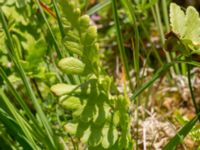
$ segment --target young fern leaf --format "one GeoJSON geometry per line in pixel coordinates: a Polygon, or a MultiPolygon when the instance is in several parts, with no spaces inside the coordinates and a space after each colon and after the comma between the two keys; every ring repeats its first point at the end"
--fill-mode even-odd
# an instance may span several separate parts
{"type": "Polygon", "coordinates": [[[84,74],[86,75],[91,73],[95,73],[97,76],[99,72],[98,67],[99,62],[98,61],[98,46],[95,42],[97,37],[97,31],[96,26],[91,26],[89,16],[86,15],[80,16],[80,11],[79,9],[75,9],[73,3],[71,2],[66,2],[66,0],[61,0],[60,2],[60,6],[63,12],[63,14],[69,25],[67,30],[66,28],[66,35],[67,37],[65,38],[64,45],[68,51],[79,56],[81,60],[85,65],[84,74]]]}
{"type": "Polygon", "coordinates": [[[61,71],[62,70],[64,73],[69,74],[79,74],[83,73],[85,67],[84,63],[82,63],[79,59],[72,57],[68,57],[60,60],[58,65],[61,71]]]}
{"type": "Polygon", "coordinates": [[[116,89],[111,78],[102,73],[101,67],[99,62],[98,45],[96,41],[97,37],[97,30],[96,26],[91,25],[89,16],[86,15],[80,16],[80,12],[72,3],[72,1],[64,0],[60,0],[60,5],[65,21],[67,25],[65,29],[66,35],[64,43],[66,50],[70,51],[73,55],[67,57],[60,60],[58,64],[60,70],[67,74],[77,74],[82,77],[82,81],[81,85],[72,85],[61,83],[55,85],[51,87],[52,92],[59,98],[60,105],[62,108],[72,112],[72,118],[64,127],[67,133],[80,139],[82,142],[87,144],[90,149],[94,148],[105,149],[127,149],[131,144],[129,128],[130,128],[128,112],[129,106],[128,100],[122,96],[116,95],[111,95],[110,89],[116,89]],[[121,123],[119,118],[123,118],[121,123]]]}

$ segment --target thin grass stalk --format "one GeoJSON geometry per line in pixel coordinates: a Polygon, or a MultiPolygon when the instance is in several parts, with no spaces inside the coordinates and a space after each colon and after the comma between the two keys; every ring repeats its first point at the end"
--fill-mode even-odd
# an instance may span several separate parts
{"type": "MultiPolygon", "coordinates": [[[[165,73],[166,73],[166,72],[169,68],[177,63],[185,63],[189,65],[192,65],[200,67],[200,63],[195,61],[183,61],[179,59],[182,57],[178,57],[177,60],[173,61],[174,62],[164,64],[153,76],[150,80],[142,85],[138,88],[136,89],[131,98],[131,99],[133,102],[135,98],[140,95],[143,91],[149,87],[160,77],[165,73]]],[[[193,105],[196,106],[198,105],[193,105]]]]}
{"type": "Polygon", "coordinates": [[[49,31],[54,43],[55,49],[57,54],[60,59],[62,58],[62,51],[60,49],[56,40],[56,37],[55,37],[50,25],[44,12],[40,5],[40,4],[39,0],[35,0],[36,3],[38,7],[45,22],[47,26],[49,31]]]}
{"type": "MultiPolygon", "coordinates": [[[[15,89],[11,83],[8,79],[2,67],[0,65],[0,74],[2,77],[2,78],[6,83],[10,89],[11,92],[19,104],[23,109],[26,113],[27,117],[33,122],[32,126],[33,126],[35,132],[37,133],[38,137],[44,137],[45,133],[44,133],[42,128],[38,125],[38,122],[33,115],[30,110],[26,103],[24,101],[15,89]]],[[[43,138],[41,139],[41,140],[46,143],[48,143],[50,142],[45,140],[47,139],[43,138]]]]}
{"type": "Polygon", "coordinates": [[[27,105],[21,97],[17,92],[13,86],[8,79],[7,76],[4,71],[2,67],[0,65],[0,74],[2,77],[2,78],[7,84],[10,89],[11,92],[16,99],[17,101],[26,113],[29,118],[35,123],[37,123],[37,122],[34,117],[27,105]]]}
{"type": "MultiPolygon", "coordinates": [[[[153,6],[152,8],[152,12],[154,15],[153,14],[154,18],[154,19],[158,27],[160,34],[160,35],[162,46],[164,45],[165,41],[164,29],[163,28],[161,19],[160,12],[158,5],[159,2],[158,1],[155,5],[155,9],[153,6]]],[[[167,62],[169,63],[171,62],[171,58],[168,52],[164,51],[166,55],[167,62]]],[[[171,68],[170,69],[171,76],[175,75],[174,74],[174,70],[175,69],[171,68]]]]}
{"type": "Polygon", "coordinates": [[[101,2],[100,2],[91,8],[86,12],[87,15],[91,15],[97,12],[110,4],[111,4],[111,1],[109,0],[105,0],[101,2]]]}
{"type": "Polygon", "coordinates": [[[10,141],[10,137],[9,139],[3,132],[1,135],[0,133],[0,138],[3,139],[6,144],[10,146],[12,150],[18,150],[13,144],[11,140],[10,141]]]}
{"type": "MultiPolygon", "coordinates": [[[[162,45],[164,45],[165,38],[164,33],[164,31],[161,19],[159,7],[157,2],[155,5],[155,13],[157,21],[160,34],[161,40],[162,45]]],[[[169,62],[171,61],[169,60],[168,60],[169,62]]],[[[169,57],[168,59],[170,59],[169,57]]]]}
{"type": "Polygon", "coordinates": [[[145,83],[141,86],[136,89],[131,98],[132,101],[134,101],[136,97],[138,97],[143,91],[149,87],[160,77],[165,73],[166,73],[166,72],[170,67],[174,65],[173,61],[172,63],[167,63],[162,66],[153,76],[152,79],[151,79],[147,82],[145,83]]]}
{"type": "Polygon", "coordinates": [[[13,61],[14,62],[21,77],[26,89],[29,96],[32,101],[37,112],[40,118],[41,119],[45,129],[51,142],[52,146],[53,147],[55,148],[56,146],[54,140],[54,135],[49,123],[48,122],[46,117],[39,103],[38,102],[37,98],[35,96],[34,92],[28,79],[25,73],[23,68],[20,63],[20,62],[16,56],[13,52],[14,52],[14,47],[11,36],[8,30],[8,27],[6,22],[1,8],[0,9],[1,20],[2,22],[3,28],[6,34],[8,41],[8,42],[10,46],[10,51],[8,51],[9,53],[11,52],[10,56],[13,61]]]}
{"type": "Polygon", "coordinates": [[[125,8],[128,15],[129,19],[131,22],[133,26],[134,32],[134,40],[132,39],[133,56],[134,60],[133,59],[134,63],[134,69],[136,73],[136,77],[137,87],[139,84],[139,69],[140,71],[139,64],[140,66],[139,61],[140,52],[139,50],[140,42],[140,38],[137,24],[136,23],[136,18],[135,14],[134,9],[132,6],[132,4],[130,0],[125,0],[123,1],[122,2],[122,3],[125,8]]]}
{"type": "MultiPolygon", "coordinates": [[[[120,29],[120,25],[117,11],[116,0],[112,0],[112,6],[114,17],[115,25],[117,33],[117,41],[119,49],[121,60],[123,64],[124,70],[126,75],[126,79],[125,80],[127,79],[129,82],[130,89],[133,89],[132,85],[131,85],[129,73],[129,68],[127,59],[124,46],[123,45],[123,39],[122,34],[120,29]]],[[[126,81],[124,87],[126,88],[126,81]]]]}
{"type": "Polygon", "coordinates": [[[200,67],[200,62],[189,60],[191,61],[182,60],[180,57],[180,60],[175,61],[178,63],[180,63],[189,64],[195,66],[200,67]]]}
{"type": "Polygon", "coordinates": [[[8,110],[16,120],[24,133],[28,139],[29,142],[31,147],[32,147],[32,148],[37,150],[38,148],[37,144],[35,143],[34,138],[33,138],[31,133],[28,131],[31,131],[27,129],[26,126],[22,120],[22,119],[17,112],[16,109],[11,103],[5,95],[2,90],[1,88],[0,90],[0,95],[3,101],[6,105],[7,109],[8,108],[7,112],[8,110]]]}
{"type": "MultiPolygon", "coordinates": [[[[16,141],[20,143],[23,147],[23,148],[28,149],[33,149],[31,145],[33,145],[32,144],[26,135],[26,133],[24,133],[24,125],[23,127],[22,124],[26,125],[26,121],[24,121],[20,114],[15,115],[20,119],[20,121],[14,116],[14,118],[11,112],[12,110],[10,111],[8,107],[7,106],[5,107],[6,104],[4,103],[4,109],[6,109],[6,111],[4,111],[1,107],[0,110],[0,115],[1,121],[6,129],[6,131],[9,130],[8,132],[13,132],[8,134],[7,134],[6,138],[10,138],[8,139],[14,143],[16,141]]],[[[26,126],[25,127],[27,127],[27,130],[31,132],[29,133],[33,133],[28,126],[26,126]]],[[[4,102],[4,101],[1,97],[1,102],[4,102]]]]}
{"type": "MultiPolygon", "coordinates": [[[[166,0],[163,0],[161,1],[163,13],[163,17],[166,29],[166,32],[169,32],[170,30],[169,19],[168,12],[168,8],[166,0]]],[[[180,74],[181,73],[180,70],[179,65],[177,64],[175,65],[174,66],[174,67],[176,74],[180,74]]],[[[176,57],[176,53],[174,52],[172,52],[172,58],[175,59],[176,57]]]]}
{"type": "Polygon", "coordinates": [[[168,9],[166,0],[161,0],[163,11],[163,17],[165,24],[167,33],[168,32],[170,31],[169,18],[168,13],[168,9]]]}
{"type": "MultiPolygon", "coordinates": [[[[199,112],[199,109],[196,101],[195,98],[192,86],[191,79],[191,72],[190,74],[191,69],[191,65],[189,64],[187,64],[187,71],[188,75],[187,73],[188,81],[189,88],[191,95],[192,100],[195,110],[196,114],[200,113],[199,112]]],[[[200,117],[199,120],[200,122],[200,117]]]]}
{"type": "Polygon", "coordinates": [[[65,33],[63,25],[61,20],[61,16],[59,12],[57,4],[55,0],[52,0],[55,12],[56,12],[56,18],[58,22],[59,27],[62,38],[62,40],[65,36],[65,33]]]}
{"type": "MultiPolygon", "coordinates": [[[[187,65],[185,63],[181,63],[181,71],[183,75],[186,75],[187,73],[187,65]]],[[[181,59],[182,60],[183,60],[184,62],[185,58],[183,55],[181,59]]]]}
{"type": "MultiPolygon", "coordinates": [[[[149,42],[150,40],[151,45],[151,47],[154,53],[156,58],[157,58],[158,61],[161,66],[163,65],[163,62],[159,54],[156,49],[154,44],[150,39],[150,36],[149,36],[144,24],[143,21],[140,20],[140,18],[137,20],[139,20],[139,24],[140,24],[144,32],[146,38],[147,36],[148,40],[149,42]]],[[[143,43],[142,41],[141,43],[143,43]]]]}

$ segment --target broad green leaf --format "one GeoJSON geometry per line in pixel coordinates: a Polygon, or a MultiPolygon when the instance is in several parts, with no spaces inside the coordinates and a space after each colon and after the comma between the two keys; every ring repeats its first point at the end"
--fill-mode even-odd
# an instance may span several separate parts
{"type": "Polygon", "coordinates": [[[173,34],[168,35],[167,40],[165,45],[168,51],[170,47],[173,47],[169,50],[176,50],[181,51],[181,54],[187,56],[191,55],[193,53],[197,53],[198,55],[200,48],[200,21],[199,14],[197,10],[191,6],[188,7],[185,13],[182,9],[181,11],[181,7],[174,3],[171,3],[170,8],[170,19],[171,29],[173,34]],[[176,34],[176,38],[171,37],[176,34]]]}
{"type": "Polygon", "coordinates": [[[57,83],[59,84],[56,84],[51,87],[51,91],[57,96],[60,96],[68,94],[72,92],[72,91],[75,92],[79,91],[80,93],[80,88],[78,91],[77,86],[73,85],[66,84],[62,83],[57,83]]]}
{"type": "Polygon", "coordinates": [[[81,138],[82,142],[86,143],[88,140],[91,133],[90,127],[90,123],[86,123],[81,121],[78,123],[76,134],[77,137],[81,138]]]}
{"type": "Polygon", "coordinates": [[[15,23],[22,23],[23,25],[27,25],[28,22],[27,21],[21,14],[17,12],[15,7],[2,6],[2,9],[6,16],[8,18],[13,21],[15,21],[15,23]]]}
{"type": "Polygon", "coordinates": [[[200,21],[199,14],[196,9],[195,8],[191,7],[191,6],[187,8],[186,13],[185,29],[185,33],[184,31],[183,34],[184,32],[183,37],[185,39],[191,40],[194,45],[199,45],[200,43],[200,21]]]}
{"type": "Polygon", "coordinates": [[[77,118],[81,118],[80,117],[84,109],[84,105],[82,106],[77,109],[73,111],[72,116],[75,118],[73,119],[77,118]]]}
{"type": "Polygon", "coordinates": [[[85,64],[78,59],[73,57],[66,57],[68,58],[64,58],[59,61],[58,65],[59,67],[64,73],[69,74],[82,74],[84,70],[85,66],[85,64]]]}
{"type": "Polygon", "coordinates": [[[88,127],[85,131],[84,129],[83,136],[81,137],[81,141],[84,143],[88,143],[89,138],[91,134],[91,130],[89,125],[88,127]]]}
{"type": "Polygon", "coordinates": [[[182,11],[180,7],[174,3],[171,3],[170,8],[170,20],[173,33],[174,32],[181,36],[183,36],[183,34],[185,31],[185,20],[186,20],[184,11],[182,11]]]}

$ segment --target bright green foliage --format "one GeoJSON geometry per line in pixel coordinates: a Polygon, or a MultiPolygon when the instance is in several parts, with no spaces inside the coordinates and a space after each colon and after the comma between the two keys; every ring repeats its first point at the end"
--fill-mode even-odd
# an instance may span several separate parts
{"type": "Polygon", "coordinates": [[[190,132],[190,135],[194,140],[199,142],[200,140],[200,126],[198,123],[197,126],[196,124],[190,132]]]}
{"type": "Polygon", "coordinates": [[[186,13],[182,10],[181,10],[180,6],[176,5],[175,3],[171,3],[170,8],[170,20],[172,31],[169,35],[168,33],[166,44],[166,49],[169,50],[181,51],[182,54],[186,56],[188,56],[195,53],[199,54],[200,50],[200,22],[199,13],[193,7],[189,6],[186,11],[186,13]]]}
{"type": "Polygon", "coordinates": [[[66,94],[68,94],[72,92],[81,91],[75,87],[77,86],[66,84],[60,83],[55,85],[54,84],[51,88],[51,91],[57,96],[62,96],[66,94]]]}
{"type": "Polygon", "coordinates": [[[63,73],[72,75],[79,74],[85,82],[81,83],[81,85],[57,84],[51,87],[52,92],[59,97],[60,106],[72,113],[72,119],[66,123],[65,128],[66,132],[78,138],[89,146],[90,149],[109,149],[113,148],[118,149],[126,149],[130,146],[129,117],[128,112],[129,108],[127,99],[122,96],[117,95],[117,90],[111,78],[103,74],[101,68],[99,61],[98,46],[96,42],[97,34],[96,26],[90,25],[90,21],[89,16],[85,15],[81,16],[79,10],[75,8],[72,2],[65,0],[61,0],[60,5],[66,20],[66,36],[64,39],[64,45],[67,51],[73,54],[72,55],[60,60],[58,66],[63,73]],[[115,93],[116,95],[111,94],[111,89],[115,93]]]}
{"type": "Polygon", "coordinates": [[[66,57],[68,58],[61,59],[58,64],[59,67],[64,73],[69,74],[79,74],[83,73],[84,69],[85,69],[85,65],[79,60],[76,58],[70,57],[66,57]]]}
{"type": "Polygon", "coordinates": [[[90,21],[89,16],[86,15],[80,16],[80,11],[79,9],[75,9],[73,4],[71,0],[71,2],[66,2],[66,0],[61,0],[60,2],[60,6],[66,19],[67,19],[68,25],[66,28],[66,37],[64,40],[64,45],[69,52],[76,54],[80,57],[81,57],[81,61],[85,64],[85,68],[84,73],[87,74],[94,73],[97,75],[99,71],[98,47],[99,46],[95,43],[97,36],[97,31],[96,26],[94,26],[90,25],[90,21]]]}
{"type": "Polygon", "coordinates": [[[181,10],[181,7],[176,5],[177,4],[172,3],[170,7],[170,20],[173,33],[174,32],[178,34],[180,34],[180,36],[184,36],[181,34],[185,32],[185,23],[184,25],[185,20],[186,20],[184,11],[181,10]]]}
{"type": "MultiPolygon", "coordinates": [[[[36,10],[35,6],[29,0],[25,1],[21,1],[21,0],[16,1],[8,0],[3,4],[2,9],[5,15],[8,20],[8,24],[9,30],[10,31],[12,32],[12,36],[13,42],[15,49],[15,53],[21,62],[24,69],[31,77],[39,79],[46,79],[50,77],[51,77],[55,76],[51,72],[47,72],[46,66],[44,64],[44,57],[46,53],[49,49],[49,44],[47,44],[47,40],[46,40],[41,28],[43,24],[39,18],[39,17],[32,15],[35,14],[36,10]]],[[[0,48],[1,52],[6,50],[5,46],[6,40],[5,36],[1,36],[1,40],[2,44],[1,44],[0,48]]],[[[7,55],[7,51],[3,54],[7,55]]]]}
{"type": "Polygon", "coordinates": [[[73,96],[65,95],[64,97],[60,97],[60,104],[63,108],[72,112],[73,119],[65,125],[65,130],[72,135],[74,135],[79,138],[80,138],[82,142],[87,143],[91,148],[96,146],[101,147],[105,149],[115,146],[117,148],[124,148],[128,146],[129,142],[129,127],[129,117],[127,113],[128,106],[124,97],[120,96],[112,96],[110,93],[108,94],[110,86],[109,84],[105,85],[105,83],[109,83],[110,79],[108,77],[100,80],[96,79],[91,79],[89,85],[82,87],[80,92],[73,93],[73,96]],[[117,130],[120,129],[121,131],[117,130]]]}
{"type": "Polygon", "coordinates": [[[29,70],[31,70],[37,68],[40,62],[42,61],[43,57],[44,56],[47,49],[47,44],[46,44],[44,39],[40,39],[36,41],[33,37],[29,35],[29,36],[27,35],[26,37],[30,37],[31,38],[26,40],[28,41],[22,43],[22,44],[24,48],[27,52],[26,61],[27,61],[29,70]]]}

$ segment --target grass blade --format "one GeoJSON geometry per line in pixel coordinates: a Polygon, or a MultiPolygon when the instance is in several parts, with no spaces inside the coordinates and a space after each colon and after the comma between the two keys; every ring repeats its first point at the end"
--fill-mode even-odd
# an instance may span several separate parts
{"type": "MultiPolygon", "coordinates": [[[[191,80],[191,65],[189,64],[187,64],[187,70],[188,76],[187,74],[188,79],[188,83],[191,96],[192,100],[195,110],[196,114],[200,113],[199,112],[199,109],[197,103],[195,99],[195,95],[194,94],[192,85],[191,80]]],[[[200,121],[200,118],[199,119],[200,121]]]]}
{"type": "MultiPolygon", "coordinates": [[[[28,137],[25,137],[18,123],[18,122],[14,121],[16,120],[14,119],[7,113],[2,109],[0,107],[0,123],[3,123],[4,124],[6,133],[7,133],[12,136],[13,139],[18,141],[22,147],[26,149],[30,150],[34,149],[31,146],[31,144],[27,138],[28,137]]],[[[3,141],[7,141],[5,142],[10,145],[7,145],[13,149],[14,147],[12,143],[11,142],[11,138],[8,139],[8,137],[3,137],[6,135],[0,135],[1,138],[0,139],[3,138],[3,141]]],[[[0,144],[0,149],[1,147],[1,142],[0,144]]]]}
{"type": "MultiPolygon", "coordinates": [[[[31,144],[30,145],[32,148],[37,150],[38,149],[37,145],[34,140],[32,134],[31,134],[29,129],[26,126],[23,120],[19,114],[18,113],[16,109],[11,103],[4,93],[2,89],[0,89],[1,105],[2,106],[6,106],[7,109],[6,110],[12,115],[19,125],[22,131],[27,138],[29,142],[27,142],[31,144]]],[[[17,129],[16,131],[18,131],[17,129]]]]}
{"type": "Polygon", "coordinates": [[[55,10],[58,23],[60,31],[62,38],[66,37],[65,36],[65,33],[63,25],[61,20],[61,16],[59,12],[57,4],[55,0],[52,0],[53,4],[55,10]]]}
{"type": "Polygon", "coordinates": [[[163,149],[164,150],[175,150],[176,146],[181,143],[181,142],[184,138],[190,131],[196,123],[197,122],[199,117],[200,117],[200,113],[190,121],[176,134],[163,149]]]}
{"type": "MultiPolygon", "coordinates": [[[[123,64],[124,69],[125,69],[126,78],[129,82],[130,81],[129,70],[128,62],[127,59],[124,46],[123,43],[123,39],[122,34],[120,28],[119,18],[118,16],[117,9],[116,0],[112,0],[112,6],[114,17],[116,30],[117,32],[117,41],[119,49],[121,60],[123,64]]],[[[130,88],[132,89],[131,82],[130,84],[130,88]]],[[[126,88],[126,85],[125,86],[126,88]]]]}
{"type": "Polygon", "coordinates": [[[51,36],[53,40],[56,52],[59,58],[62,58],[62,53],[60,49],[56,40],[56,38],[52,30],[50,25],[44,12],[41,6],[40,7],[40,3],[39,0],[35,0],[36,3],[39,9],[46,24],[49,30],[51,36]]]}
{"type": "Polygon", "coordinates": [[[111,1],[109,0],[105,0],[97,4],[90,9],[86,12],[87,15],[91,15],[95,13],[105,7],[109,5],[110,3],[111,5],[111,1]]]}
{"type": "Polygon", "coordinates": [[[136,90],[133,94],[133,97],[132,95],[131,100],[135,100],[135,98],[141,94],[145,89],[151,86],[154,82],[156,80],[160,77],[173,65],[175,64],[171,63],[166,63],[168,64],[164,64],[154,75],[151,80],[150,80],[142,85],[137,89],[136,90]]]}
{"type": "Polygon", "coordinates": [[[126,11],[125,11],[127,14],[133,26],[135,35],[134,36],[134,40],[132,40],[133,50],[134,66],[134,70],[135,68],[136,74],[137,84],[139,84],[139,66],[140,68],[139,59],[140,54],[139,49],[140,49],[139,45],[140,39],[138,27],[136,24],[136,18],[135,14],[134,9],[132,6],[132,4],[130,0],[126,0],[122,1],[122,3],[126,11]]]}
{"type": "Polygon", "coordinates": [[[11,83],[7,77],[7,74],[6,76],[5,72],[1,66],[0,67],[0,76],[2,76],[2,78],[6,83],[10,89],[10,90],[12,94],[15,98],[26,114],[29,119],[33,122],[32,126],[34,130],[38,137],[40,137],[44,144],[51,142],[46,138],[41,138],[46,136],[43,130],[34,116],[31,112],[31,111],[27,105],[18,93],[11,83]]]}
{"type": "Polygon", "coordinates": [[[46,117],[35,95],[30,83],[20,62],[16,56],[14,52],[14,47],[10,33],[9,34],[7,23],[6,23],[4,15],[1,8],[0,9],[0,15],[3,27],[4,30],[7,36],[9,47],[10,45],[10,51],[8,51],[10,55],[10,56],[17,68],[19,75],[20,75],[26,89],[29,96],[32,101],[37,112],[40,118],[41,119],[45,129],[48,135],[50,142],[51,140],[52,148],[54,148],[56,147],[54,139],[54,134],[46,117]]]}

